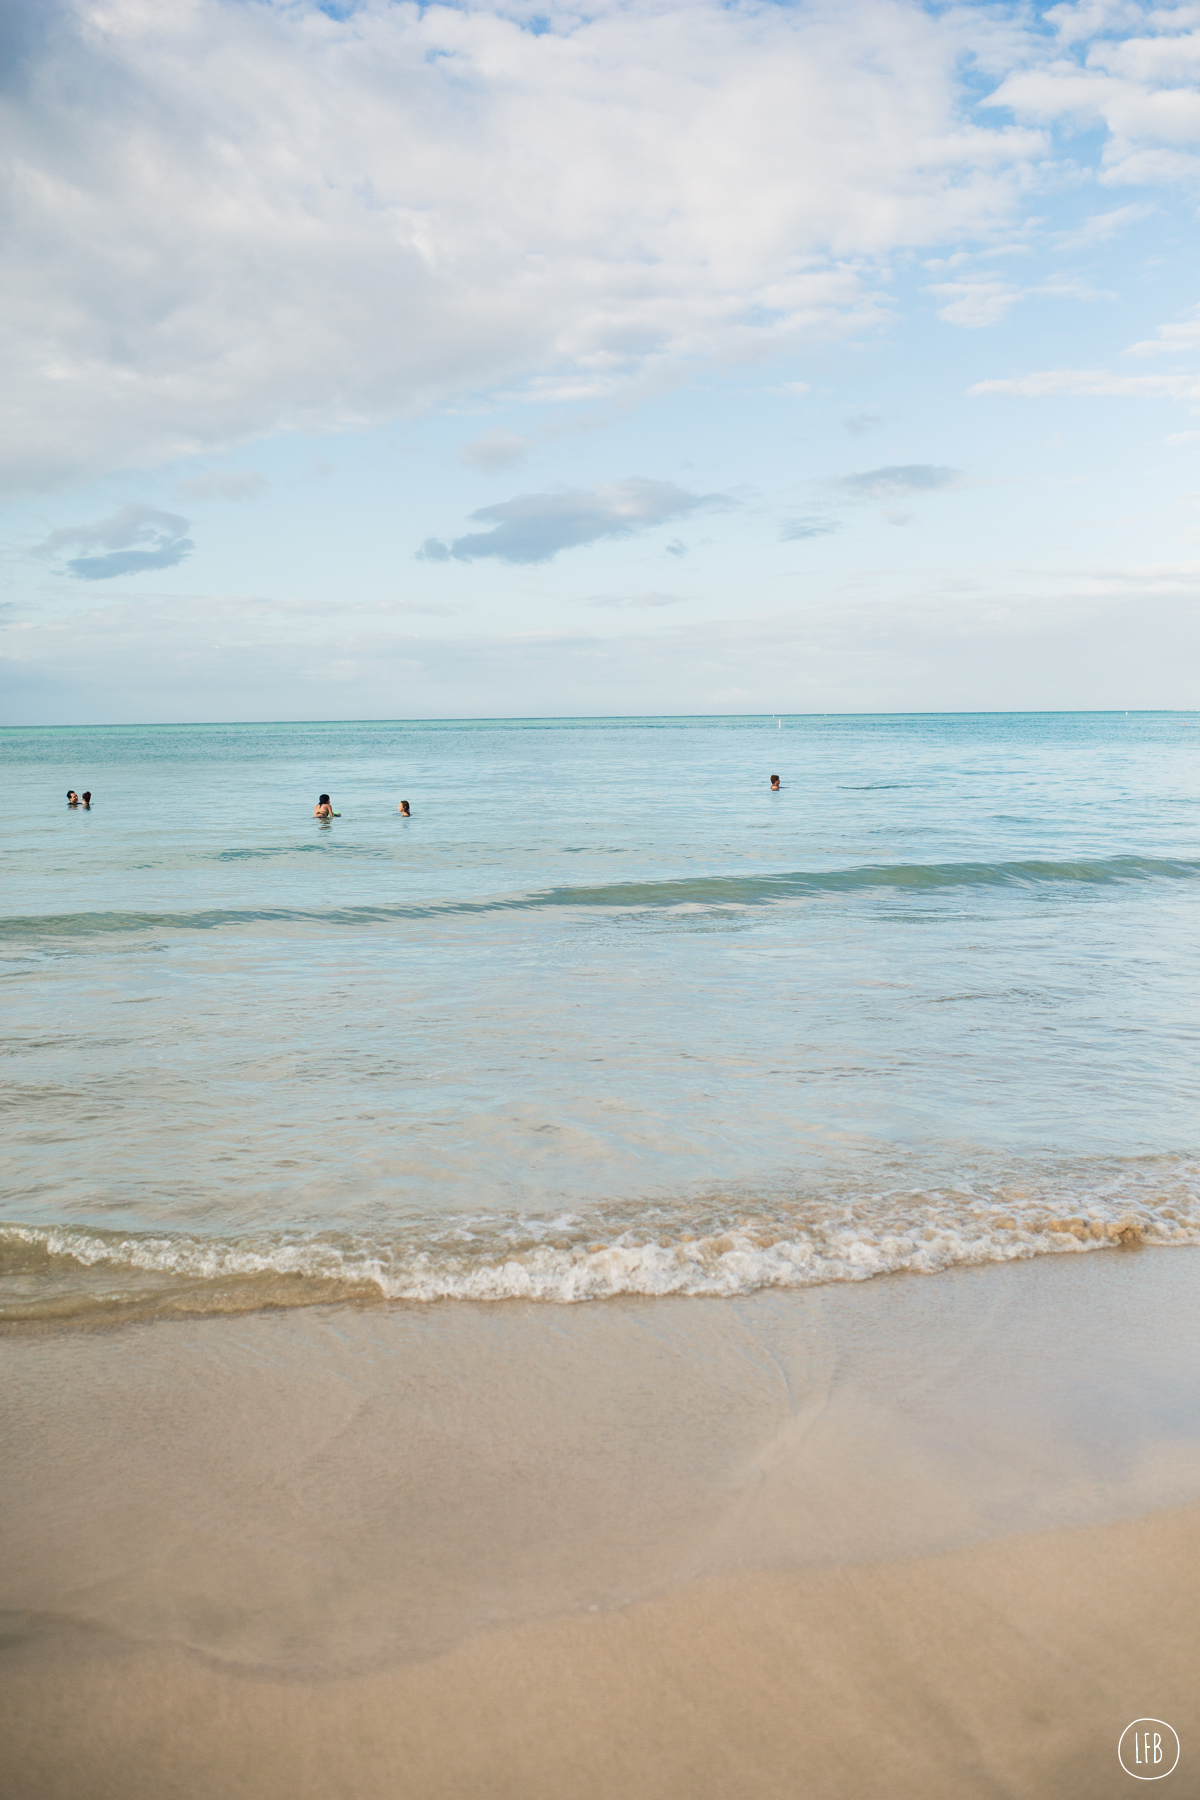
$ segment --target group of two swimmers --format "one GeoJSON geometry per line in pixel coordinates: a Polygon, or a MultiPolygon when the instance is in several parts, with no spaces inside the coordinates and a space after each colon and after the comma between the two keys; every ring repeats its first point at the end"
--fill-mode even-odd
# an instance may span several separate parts
{"type": "Polygon", "coordinates": [[[91,798],[91,791],[86,791],[81,795],[71,788],[67,793],[67,802],[69,807],[76,808],[81,806],[86,810],[90,810],[91,798]]]}
{"type": "MultiPolygon", "coordinates": [[[[324,820],[342,816],[331,808],[330,795],[322,793],[319,797],[313,816],[324,820]]],[[[400,816],[406,818],[412,817],[409,802],[403,799],[399,801],[398,810],[400,816]]]]}

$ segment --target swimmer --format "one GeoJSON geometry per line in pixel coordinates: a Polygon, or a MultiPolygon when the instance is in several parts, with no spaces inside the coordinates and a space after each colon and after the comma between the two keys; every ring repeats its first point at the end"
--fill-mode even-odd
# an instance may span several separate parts
{"type": "Polygon", "coordinates": [[[772,792],[780,792],[781,786],[780,777],[776,774],[772,774],[770,778],[770,787],[772,792]]]}
{"type": "Polygon", "coordinates": [[[67,798],[68,806],[73,808],[79,805],[79,797],[75,790],[72,789],[67,791],[67,798]]]}
{"type": "Polygon", "coordinates": [[[85,810],[90,810],[91,798],[91,791],[84,791],[81,797],[82,804],[85,810]]]}
{"type": "Polygon", "coordinates": [[[400,800],[398,808],[399,815],[404,818],[412,817],[408,800],[400,800]]]}
{"type": "Polygon", "coordinates": [[[334,812],[331,805],[330,797],[326,792],[320,796],[312,817],[327,820],[341,815],[334,812]]]}

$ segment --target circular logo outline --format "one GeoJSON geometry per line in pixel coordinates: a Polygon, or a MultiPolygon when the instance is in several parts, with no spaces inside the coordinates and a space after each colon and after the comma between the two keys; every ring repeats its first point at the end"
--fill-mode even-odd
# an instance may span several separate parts
{"type": "Polygon", "coordinates": [[[1125,1727],[1118,1740],[1118,1759],[1122,1768],[1131,1778],[1144,1781],[1152,1781],[1165,1778],[1177,1767],[1181,1752],[1181,1744],[1178,1733],[1166,1720],[1147,1718],[1137,1718],[1125,1727]],[[1134,1726],[1153,1724],[1163,1726],[1174,1738],[1176,1745],[1176,1756],[1170,1768],[1162,1770],[1160,1774],[1148,1775],[1138,1774],[1124,1763],[1121,1747],[1125,1737],[1134,1726]]]}

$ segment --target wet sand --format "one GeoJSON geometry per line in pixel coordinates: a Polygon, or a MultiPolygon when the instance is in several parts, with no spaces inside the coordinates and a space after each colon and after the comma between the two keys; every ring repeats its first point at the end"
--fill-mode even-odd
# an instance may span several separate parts
{"type": "Polygon", "coordinates": [[[996,1795],[1068,1797],[1128,1792],[1115,1742],[1134,1717],[1167,1718],[1185,1745],[1169,1791],[1196,1792],[1194,1665],[1200,1629],[1200,1261],[1190,1252],[1114,1252],[732,1301],[339,1310],[74,1332],[11,1333],[0,1340],[6,1446],[0,1716],[9,1791],[21,1796],[463,1796],[996,1795]]]}
{"type": "Polygon", "coordinates": [[[1190,1507],[1118,1524],[1027,1536],[938,1558],[763,1573],[700,1582],[619,1613],[565,1617],[476,1636],[440,1658],[320,1685],[240,1673],[180,1652],[125,1651],[82,1642],[6,1669],[1,1704],[13,1795],[126,1800],[181,1794],[265,1800],[412,1795],[483,1800],[765,1796],[904,1797],[1038,1796],[1038,1800],[1099,1800],[1131,1791],[1115,1755],[1119,1733],[1137,1716],[1165,1717],[1180,1734],[1184,1753],[1167,1792],[1195,1794],[1199,1713],[1193,1673],[1200,1602],[1200,1507],[1190,1507]]]}

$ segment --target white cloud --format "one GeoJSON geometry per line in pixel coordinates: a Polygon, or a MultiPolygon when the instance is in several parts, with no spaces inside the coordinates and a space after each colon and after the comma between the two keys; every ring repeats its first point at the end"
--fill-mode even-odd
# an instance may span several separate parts
{"type": "Polygon", "coordinates": [[[956,282],[932,284],[926,290],[943,303],[938,307],[938,316],[950,323],[973,330],[1001,324],[1016,304],[1032,297],[1071,299],[1088,303],[1115,296],[1095,289],[1089,282],[1056,273],[1031,286],[1018,287],[999,278],[979,276],[956,282]]]}
{"type": "Polygon", "coordinates": [[[1200,36],[1195,9],[1150,7],[1085,0],[1080,4],[1055,7],[1045,16],[1057,29],[1063,54],[1031,62],[1005,76],[993,95],[993,103],[1012,110],[1017,117],[1038,124],[1064,123],[1081,130],[1101,126],[1107,134],[1102,156],[1102,179],[1115,184],[1193,184],[1200,179],[1200,36]],[[1069,53],[1076,44],[1086,45],[1082,55],[1069,53]]]}
{"type": "Polygon", "coordinates": [[[1135,28],[1144,21],[1144,7],[1135,0],[1077,0],[1076,4],[1059,4],[1047,10],[1045,17],[1065,45],[1085,40],[1105,31],[1135,28]]]}
{"type": "MultiPolygon", "coordinates": [[[[598,394],[673,359],[746,355],[868,327],[890,313],[883,258],[991,233],[1015,219],[1046,147],[1041,131],[974,117],[961,73],[963,55],[1028,56],[1024,31],[967,7],[938,16],[911,0],[816,0],[800,9],[742,0],[600,0],[584,14],[549,8],[547,30],[481,5],[365,3],[340,20],[308,0],[192,1],[73,0],[31,36],[6,98],[7,205],[0,291],[0,382],[7,408],[0,482],[28,489],[228,445],[267,432],[359,425],[497,386],[541,397],[598,394]]],[[[10,0],[22,18],[37,21],[39,7],[10,0]]]]}
{"type": "MultiPolygon", "coordinates": [[[[1125,375],[1102,369],[1055,369],[1014,377],[981,381],[970,388],[972,394],[1010,394],[1037,398],[1063,394],[1076,396],[1168,399],[1194,402],[1200,400],[1200,378],[1184,372],[1147,375],[1125,375]]],[[[1153,339],[1137,341],[1122,354],[1142,359],[1166,353],[1181,354],[1200,347],[1200,315],[1162,324],[1153,339]]],[[[1049,284],[1043,284],[1043,292],[1057,291],[1049,284]]]]}
{"type": "Polygon", "coordinates": [[[1066,369],[1037,372],[1021,377],[987,380],[974,384],[968,391],[973,395],[1002,394],[1036,397],[1059,395],[1164,398],[1190,400],[1200,400],[1200,378],[1183,375],[1145,376],[1122,376],[1101,369],[1085,370],[1066,369]]]}
{"type": "Polygon", "coordinates": [[[1079,227],[1059,235],[1058,242],[1065,249],[1087,248],[1108,242],[1129,227],[1152,215],[1158,209],[1151,203],[1135,203],[1089,216],[1079,227]]]}
{"type": "Polygon", "coordinates": [[[1164,353],[1176,353],[1192,350],[1200,346],[1200,318],[1194,317],[1188,320],[1172,322],[1159,327],[1155,339],[1139,341],[1128,348],[1125,354],[1140,357],[1164,353]]]}
{"type": "Polygon", "coordinates": [[[938,314],[945,321],[970,328],[983,328],[1003,322],[1012,308],[1023,296],[1022,290],[999,279],[978,278],[969,281],[933,284],[927,290],[939,301],[938,314]]]}

